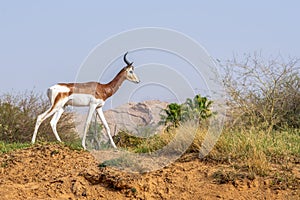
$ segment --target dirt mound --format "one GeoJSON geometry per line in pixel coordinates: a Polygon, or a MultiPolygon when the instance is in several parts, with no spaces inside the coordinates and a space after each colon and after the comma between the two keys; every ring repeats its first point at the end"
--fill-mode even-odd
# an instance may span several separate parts
{"type": "Polygon", "coordinates": [[[225,182],[219,181],[225,175],[220,172],[230,171],[230,167],[225,165],[202,162],[192,155],[187,155],[171,165],[160,170],[143,174],[136,174],[126,173],[110,167],[99,167],[99,164],[89,152],[72,150],[62,145],[52,144],[50,145],[37,145],[27,149],[19,150],[9,153],[0,155],[0,199],[93,199],[297,199],[299,196],[299,190],[295,189],[277,190],[271,190],[268,181],[261,178],[252,179],[242,175],[234,179],[225,179],[225,182]]]}

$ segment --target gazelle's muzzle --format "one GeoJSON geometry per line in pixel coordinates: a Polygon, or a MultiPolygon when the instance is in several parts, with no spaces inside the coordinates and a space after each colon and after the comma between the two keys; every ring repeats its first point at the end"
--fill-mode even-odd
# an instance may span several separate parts
{"type": "Polygon", "coordinates": [[[140,80],[134,73],[133,76],[132,82],[137,83],[141,82],[140,81],[140,80]]]}

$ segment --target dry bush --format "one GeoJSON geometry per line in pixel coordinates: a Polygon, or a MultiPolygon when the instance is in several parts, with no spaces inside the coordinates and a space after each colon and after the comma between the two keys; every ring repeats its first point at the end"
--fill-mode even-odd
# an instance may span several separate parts
{"type": "MultiPolygon", "coordinates": [[[[27,142],[31,141],[32,136],[37,116],[49,108],[49,100],[44,98],[41,94],[36,94],[32,91],[19,94],[15,94],[9,93],[5,94],[0,97],[0,141],[9,142],[27,142]]],[[[72,113],[67,112],[62,115],[57,127],[63,141],[74,141],[77,137],[74,131],[75,126],[72,120],[72,113]]],[[[41,125],[39,130],[38,137],[38,141],[54,141],[56,140],[49,124],[50,118],[41,125]]]]}
{"type": "Polygon", "coordinates": [[[261,55],[257,54],[246,55],[241,59],[235,58],[223,64],[224,84],[228,94],[228,108],[230,120],[228,124],[231,124],[231,126],[247,128],[251,127],[262,128],[269,131],[276,129],[293,128],[300,128],[300,72],[299,59],[290,59],[287,63],[279,57],[270,59],[269,61],[265,61],[261,55]]]}

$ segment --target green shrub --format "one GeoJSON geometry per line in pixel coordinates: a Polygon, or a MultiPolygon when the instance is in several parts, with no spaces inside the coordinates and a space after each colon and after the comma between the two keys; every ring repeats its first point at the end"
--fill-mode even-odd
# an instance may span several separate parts
{"type": "MultiPolygon", "coordinates": [[[[0,97],[0,141],[11,143],[16,142],[25,143],[30,141],[33,133],[36,121],[37,116],[43,112],[50,107],[48,99],[45,99],[42,95],[36,94],[33,91],[20,94],[15,94],[9,93],[5,94],[0,97]]],[[[75,126],[72,120],[72,113],[68,112],[65,112],[58,123],[57,127],[61,137],[63,141],[73,141],[77,139],[77,136],[74,131],[75,126]]],[[[56,141],[55,137],[49,124],[51,117],[44,121],[39,130],[38,137],[38,141],[56,141]]]]}
{"type": "Polygon", "coordinates": [[[165,115],[161,115],[161,123],[162,123],[166,125],[169,123],[171,123],[174,127],[178,127],[180,123],[183,119],[182,110],[182,105],[176,103],[172,103],[168,105],[166,109],[162,110],[165,112],[165,115]]]}
{"type": "Polygon", "coordinates": [[[191,121],[191,120],[196,121],[200,123],[202,119],[203,120],[206,119],[214,114],[216,114],[211,112],[210,108],[213,102],[206,97],[201,97],[200,95],[196,95],[193,99],[188,98],[185,103],[181,104],[173,103],[169,104],[166,109],[163,110],[164,113],[161,116],[161,122],[159,123],[166,125],[170,124],[169,127],[178,127],[182,122],[191,121]]]}

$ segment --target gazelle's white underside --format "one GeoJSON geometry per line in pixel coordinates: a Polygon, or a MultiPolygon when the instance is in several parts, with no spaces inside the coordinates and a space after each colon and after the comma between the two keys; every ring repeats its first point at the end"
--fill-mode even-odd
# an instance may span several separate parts
{"type": "Polygon", "coordinates": [[[104,101],[101,99],[96,99],[93,95],[87,94],[73,94],[68,97],[68,103],[67,101],[66,105],[76,106],[74,107],[90,106],[92,104],[99,106],[103,106],[104,105],[104,101]]]}

